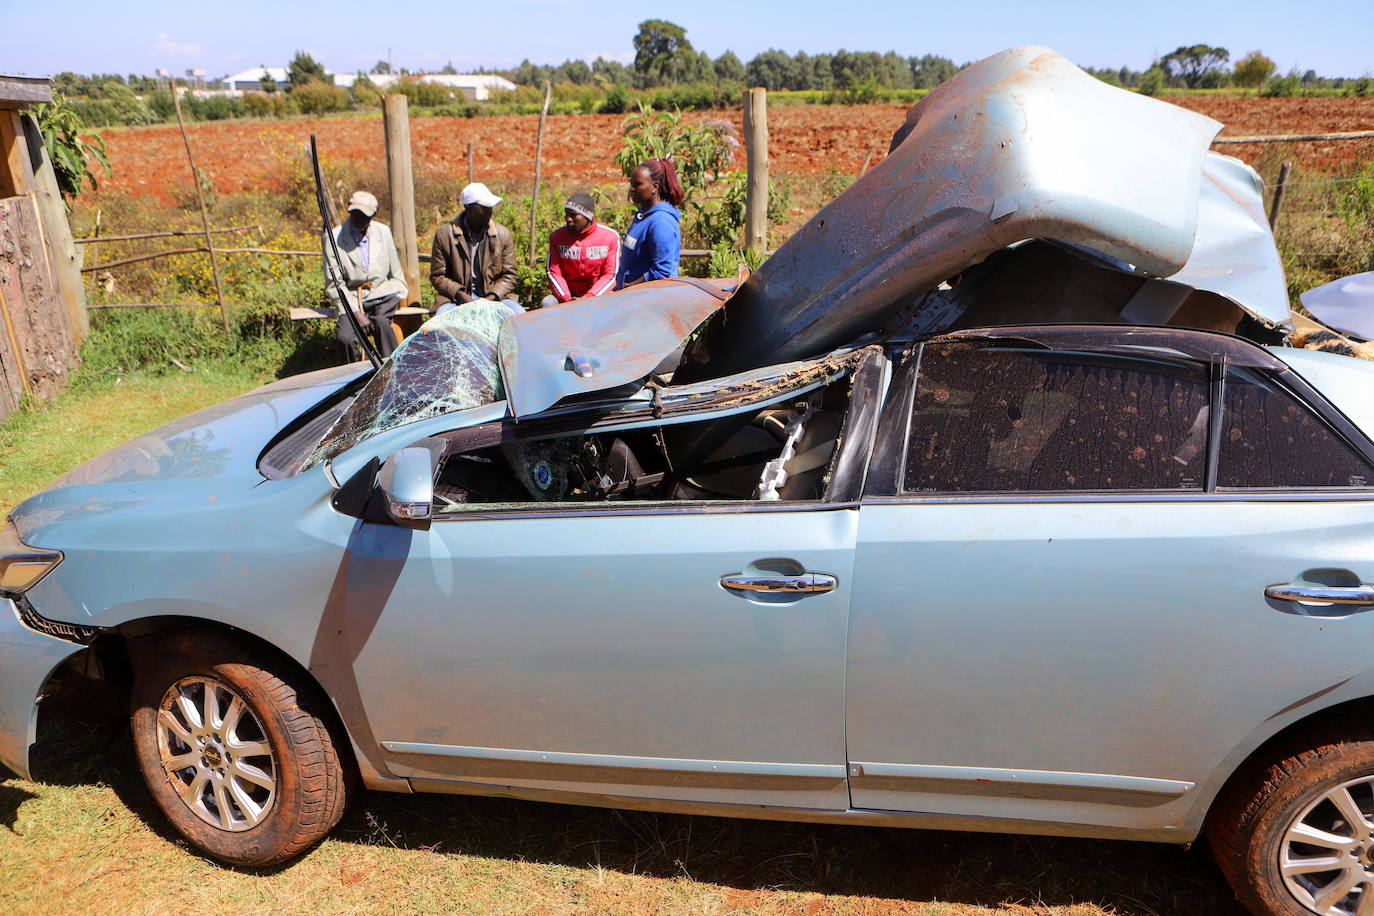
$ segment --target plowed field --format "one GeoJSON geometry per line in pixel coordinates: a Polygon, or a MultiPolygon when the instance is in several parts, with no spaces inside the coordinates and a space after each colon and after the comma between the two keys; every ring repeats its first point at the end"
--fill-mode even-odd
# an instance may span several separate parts
{"type": "MultiPolygon", "coordinates": [[[[279,121],[204,122],[189,127],[199,166],[211,176],[218,194],[282,189],[287,180],[288,164],[314,132],[326,157],[382,165],[384,150],[381,117],[344,117],[279,121]]],[[[883,156],[890,136],[906,114],[903,105],[779,107],[769,111],[771,165],[775,171],[797,175],[854,174],[883,156]]],[[[455,175],[466,173],[465,144],[474,143],[476,177],[508,186],[531,178],[538,119],[534,115],[468,118],[412,118],[412,147],[416,168],[450,169],[455,175]]],[[[1227,124],[1224,134],[1241,135],[1374,130],[1374,98],[1279,99],[1196,96],[1170,100],[1227,124]]],[[[189,187],[189,176],[176,125],[105,130],[114,175],[100,189],[151,196],[167,204],[189,187]]],[[[554,186],[565,188],[618,181],[620,176],[612,160],[620,145],[622,117],[617,115],[550,116],[545,136],[543,174],[554,186]]],[[[1335,141],[1283,144],[1282,155],[1306,169],[1335,172],[1374,159],[1374,141],[1335,141]]],[[[1221,148],[1256,165],[1275,145],[1249,144],[1221,148]]],[[[739,113],[689,114],[692,120],[726,119],[740,131],[739,113]]]]}

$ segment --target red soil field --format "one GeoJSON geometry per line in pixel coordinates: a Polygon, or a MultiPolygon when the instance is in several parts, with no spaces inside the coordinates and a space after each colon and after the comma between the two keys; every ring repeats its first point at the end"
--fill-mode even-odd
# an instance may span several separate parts
{"type": "MultiPolygon", "coordinates": [[[[276,121],[203,122],[189,125],[192,147],[219,194],[283,190],[292,159],[315,132],[325,159],[346,160],[384,170],[383,126],[379,116],[276,121]]],[[[857,174],[867,161],[880,161],[893,131],[905,117],[904,105],[778,107],[769,111],[770,155],[773,171],[793,175],[857,174]]],[[[470,118],[415,117],[410,124],[416,171],[431,169],[466,175],[465,148],[470,140],[474,144],[476,178],[508,187],[532,180],[537,116],[503,116],[470,118]]],[[[1189,96],[1168,99],[1225,123],[1222,136],[1374,130],[1374,98],[1274,98],[1189,96]]],[[[190,192],[190,178],[176,125],[104,130],[113,176],[101,182],[100,191],[150,196],[167,205],[190,192]]],[[[543,176],[552,186],[564,189],[621,181],[613,157],[621,144],[621,115],[566,115],[549,117],[544,144],[543,176]]],[[[1355,164],[1374,160],[1374,140],[1226,145],[1218,149],[1257,165],[1280,156],[1307,170],[1346,172],[1355,164]]],[[[728,120],[740,132],[740,113],[690,113],[690,121],[728,120]]]]}

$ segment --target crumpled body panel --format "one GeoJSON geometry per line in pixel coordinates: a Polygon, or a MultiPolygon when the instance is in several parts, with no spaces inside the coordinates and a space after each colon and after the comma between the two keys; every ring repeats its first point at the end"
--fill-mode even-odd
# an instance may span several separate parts
{"type": "Polygon", "coordinates": [[[1151,276],[1167,277],[1182,269],[1195,249],[1201,169],[1218,122],[1172,105],[1107,86],[1048,48],[1024,47],[1001,52],[963,70],[913,107],[890,155],[817,214],[762,265],[687,351],[682,372],[694,379],[818,353],[883,326],[928,289],[1001,248],[1029,238],[1056,238],[1104,252],[1151,276]]]}

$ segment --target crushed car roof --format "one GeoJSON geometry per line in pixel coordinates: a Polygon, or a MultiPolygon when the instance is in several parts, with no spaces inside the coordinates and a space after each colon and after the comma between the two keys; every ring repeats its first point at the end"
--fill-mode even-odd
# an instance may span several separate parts
{"type": "Polygon", "coordinates": [[[1286,321],[1289,314],[1282,270],[1263,212],[1258,176],[1239,161],[1207,153],[1220,123],[1176,106],[1106,85],[1047,48],[1021,47],[999,53],[961,71],[914,106],[895,136],[889,155],[817,214],[770,257],[706,326],[684,356],[683,372],[696,379],[823,351],[895,319],[929,289],[1005,247],[1036,237],[1060,240],[1106,255],[1121,270],[1214,291],[1269,326],[1286,321]]]}
{"type": "Polygon", "coordinates": [[[450,319],[453,345],[426,352],[403,345],[392,359],[397,386],[404,376],[442,387],[442,372],[473,375],[439,405],[375,384],[379,420],[388,424],[505,397],[515,418],[529,417],[565,399],[641,383],[656,369],[675,366],[674,384],[697,382],[826,353],[876,331],[922,337],[961,325],[1080,321],[1183,325],[1235,332],[1246,319],[1282,329],[1290,316],[1282,267],[1264,214],[1260,178],[1240,161],[1207,152],[1220,123],[1176,106],[1106,85],[1047,48],[1021,46],[972,64],[916,104],[894,136],[889,155],[817,214],[744,282],[679,277],[511,317],[477,335],[467,320],[450,319]]]}

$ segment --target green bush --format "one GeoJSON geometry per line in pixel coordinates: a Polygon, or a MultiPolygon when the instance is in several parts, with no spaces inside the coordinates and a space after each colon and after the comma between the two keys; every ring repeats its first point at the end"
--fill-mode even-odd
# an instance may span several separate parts
{"type": "Polygon", "coordinates": [[[715,180],[730,167],[739,144],[732,124],[726,121],[711,121],[693,126],[682,118],[680,112],[654,111],[641,101],[638,111],[626,117],[623,124],[625,139],[614,160],[627,177],[641,163],[653,158],[672,159],[688,203],[710,182],[715,180]]]}
{"type": "Polygon", "coordinates": [[[302,114],[321,114],[346,110],[351,107],[351,98],[346,90],[331,83],[320,81],[311,81],[294,87],[290,92],[290,97],[302,114]]]}
{"type": "Polygon", "coordinates": [[[601,104],[601,111],[605,113],[618,114],[626,113],[630,105],[630,94],[627,88],[617,84],[610,87],[607,91],[604,99],[601,104]]]}

